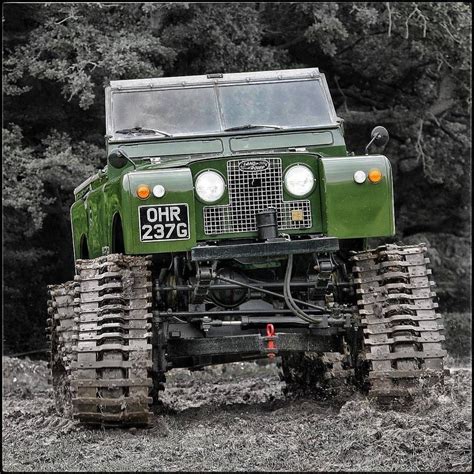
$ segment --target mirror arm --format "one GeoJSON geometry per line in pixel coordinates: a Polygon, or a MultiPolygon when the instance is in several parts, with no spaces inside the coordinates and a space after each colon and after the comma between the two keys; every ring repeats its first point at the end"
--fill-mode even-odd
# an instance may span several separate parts
{"type": "Polygon", "coordinates": [[[379,137],[380,137],[380,134],[376,134],[367,145],[365,148],[365,155],[368,155],[369,153],[368,151],[373,142],[379,137]]]}

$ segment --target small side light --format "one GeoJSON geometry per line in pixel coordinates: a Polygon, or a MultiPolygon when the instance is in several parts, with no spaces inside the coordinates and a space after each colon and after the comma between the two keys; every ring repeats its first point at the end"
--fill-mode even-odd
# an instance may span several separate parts
{"type": "Polygon", "coordinates": [[[148,185],[142,184],[137,187],[137,191],[136,191],[138,198],[142,199],[143,200],[147,199],[150,195],[150,189],[148,185]]]}
{"type": "Polygon", "coordinates": [[[374,169],[371,169],[368,174],[368,177],[371,182],[375,184],[380,182],[381,181],[383,176],[381,171],[378,169],[374,169]]]}
{"type": "Polygon", "coordinates": [[[165,194],[165,187],[159,184],[153,187],[153,192],[152,190],[153,195],[157,198],[160,198],[164,196],[165,194]]]}
{"type": "Polygon", "coordinates": [[[356,183],[361,184],[365,182],[367,177],[365,172],[361,170],[359,170],[355,172],[353,178],[356,183]]]}

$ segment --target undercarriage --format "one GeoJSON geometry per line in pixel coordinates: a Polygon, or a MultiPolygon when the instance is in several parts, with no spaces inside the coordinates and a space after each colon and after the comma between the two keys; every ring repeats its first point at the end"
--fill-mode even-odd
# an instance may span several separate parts
{"type": "Polygon", "coordinates": [[[265,358],[277,359],[288,391],[331,396],[350,386],[355,386],[371,397],[389,399],[395,397],[413,397],[428,383],[441,383],[443,375],[443,328],[427,263],[425,247],[388,245],[372,250],[362,250],[362,241],[348,241],[313,236],[300,240],[277,238],[261,242],[238,241],[202,244],[185,253],[138,256],[115,254],[77,262],[75,282],[50,287],[50,324],[52,376],[58,407],[85,423],[120,425],[149,423],[151,404],[157,401],[166,381],[166,372],[177,367],[198,370],[208,365],[265,358]]]}

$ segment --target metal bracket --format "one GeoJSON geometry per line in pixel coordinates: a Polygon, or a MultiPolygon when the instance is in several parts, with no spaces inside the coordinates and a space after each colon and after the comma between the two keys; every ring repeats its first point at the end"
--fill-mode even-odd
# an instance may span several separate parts
{"type": "Polygon", "coordinates": [[[205,315],[202,319],[201,324],[201,329],[206,333],[208,332],[212,325],[212,320],[210,317],[206,316],[205,315]]]}
{"type": "Polygon", "coordinates": [[[214,278],[214,274],[215,266],[210,266],[204,265],[202,266],[198,264],[197,267],[197,273],[195,287],[193,294],[193,303],[202,303],[207,295],[209,290],[210,284],[214,278]]]}

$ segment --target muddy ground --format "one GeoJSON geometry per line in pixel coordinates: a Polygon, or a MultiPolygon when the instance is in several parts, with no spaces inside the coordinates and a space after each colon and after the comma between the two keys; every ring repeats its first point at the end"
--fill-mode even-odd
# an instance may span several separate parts
{"type": "Polygon", "coordinates": [[[381,407],[357,394],[348,401],[336,400],[331,402],[306,399],[288,399],[283,396],[276,365],[260,366],[254,363],[234,364],[219,366],[193,373],[186,370],[176,370],[168,375],[167,389],[163,395],[164,410],[154,416],[152,427],[147,429],[87,429],[56,415],[48,384],[46,363],[3,357],[3,470],[8,471],[332,471],[470,471],[472,459],[471,430],[471,368],[456,368],[443,387],[433,389],[411,406],[393,409],[381,407]]]}

